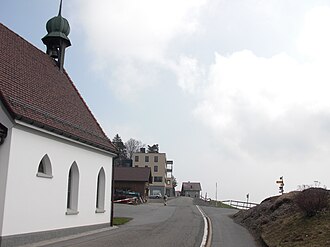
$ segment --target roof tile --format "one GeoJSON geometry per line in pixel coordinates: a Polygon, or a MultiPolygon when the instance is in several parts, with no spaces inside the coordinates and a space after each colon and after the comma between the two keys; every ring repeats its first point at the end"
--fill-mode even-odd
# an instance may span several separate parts
{"type": "Polygon", "coordinates": [[[3,103],[8,109],[13,118],[38,126],[65,136],[78,141],[112,152],[116,152],[116,149],[104,132],[93,115],[66,72],[61,72],[53,59],[46,54],[35,47],[0,23],[0,98],[3,103]]]}
{"type": "Polygon", "coordinates": [[[151,176],[151,169],[148,167],[115,167],[114,170],[114,180],[117,181],[129,181],[148,182],[152,183],[151,176]]]}

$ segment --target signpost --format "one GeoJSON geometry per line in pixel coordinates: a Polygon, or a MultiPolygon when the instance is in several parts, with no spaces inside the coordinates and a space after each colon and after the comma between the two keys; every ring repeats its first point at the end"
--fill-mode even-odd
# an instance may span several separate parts
{"type": "Polygon", "coordinates": [[[283,176],[281,176],[279,180],[276,181],[277,184],[279,184],[279,193],[283,194],[284,192],[284,183],[283,176]]]}

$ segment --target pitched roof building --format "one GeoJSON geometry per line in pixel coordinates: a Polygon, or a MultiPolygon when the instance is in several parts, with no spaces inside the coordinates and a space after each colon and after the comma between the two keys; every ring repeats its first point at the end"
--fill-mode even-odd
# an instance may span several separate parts
{"type": "Polygon", "coordinates": [[[182,183],[181,194],[183,196],[194,197],[198,198],[200,197],[200,193],[202,189],[201,190],[201,186],[199,182],[192,182],[188,181],[190,182],[184,182],[182,183]]]}
{"type": "Polygon", "coordinates": [[[35,47],[0,23],[0,48],[1,52],[0,81],[0,94],[1,100],[12,118],[61,135],[77,141],[109,151],[113,152],[117,151],[101,128],[66,72],[60,72],[55,60],[35,47]]]}
{"type": "Polygon", "coordinates": [[[63,67],[64,59],[64,50],[70,43],[67,36],[69,31],[69,24],[60,14],[56,17],[52,18],[47,25],[48,34],[42,39],[47,46],[47,55],[0,23],[0,210],[0,246],[21,245],[43,240],[56,236],[61,236],[109,226],[111,215],[111,183],[113,158],[116,154],[117,150],[103,131],[66,72],[63,67]],[[25,223],[17,225],[17,219],[25,223]]]}
{"type": "Polygon", "coordinates": [[[152,182],[151,169],[148,167],[115,167],[114,170],[114,180],[117,181],[130,181],[147,182],[151,183],[152,182]]]}
{"type": "Polygon", "coordinates": [[[151,170],[149,167],[114,167],[114,182],[115,192],[119,193],[123,191],[126,191],[135,192],[139,193],[142,199],[144,199],[148,196],[149,188],[149,184],[152,183],[152,179],[151,170]]]}

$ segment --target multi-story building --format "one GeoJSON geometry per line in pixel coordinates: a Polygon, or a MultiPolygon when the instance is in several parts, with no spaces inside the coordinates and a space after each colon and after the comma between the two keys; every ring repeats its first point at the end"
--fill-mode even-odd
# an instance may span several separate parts
{"type": "Polygon", "coordinates": [[[175,195],[175,190],[173,182],[174,182],[173,169],[173,162],[172,160],[168,160],[166,163],[167,167],[166,173],[167,171],[166,178],[166,195],[170,197],[176,196],[175,195]]]}
{"type": "Polygon", "coordinates": [[[149,195],[156,195],[161,194],[163,197],[166,193],[166,188],[167,170],[167,166],[166,153],[151,152],[147,152],[146,153],[145,148],[141,148],[139,152],[133,154],[133,167],[149,167],[151,168],[152,178],[152,182],[149,186],[149,195]]]}

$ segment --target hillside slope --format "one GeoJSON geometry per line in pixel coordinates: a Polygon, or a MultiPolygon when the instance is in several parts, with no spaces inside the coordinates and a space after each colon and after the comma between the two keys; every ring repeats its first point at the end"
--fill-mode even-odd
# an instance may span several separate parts
{"type": "Polygon", "coordinates": [[[256,237],[263,246],[276,247],[330,247],[330,191],[318,188],[311,188],[300,192],[296,191],[279,196],[269,198],[265,200],[259,205],[247,211],[241,211],[233,216],[234,220],[249,229],[256,237]]]}

